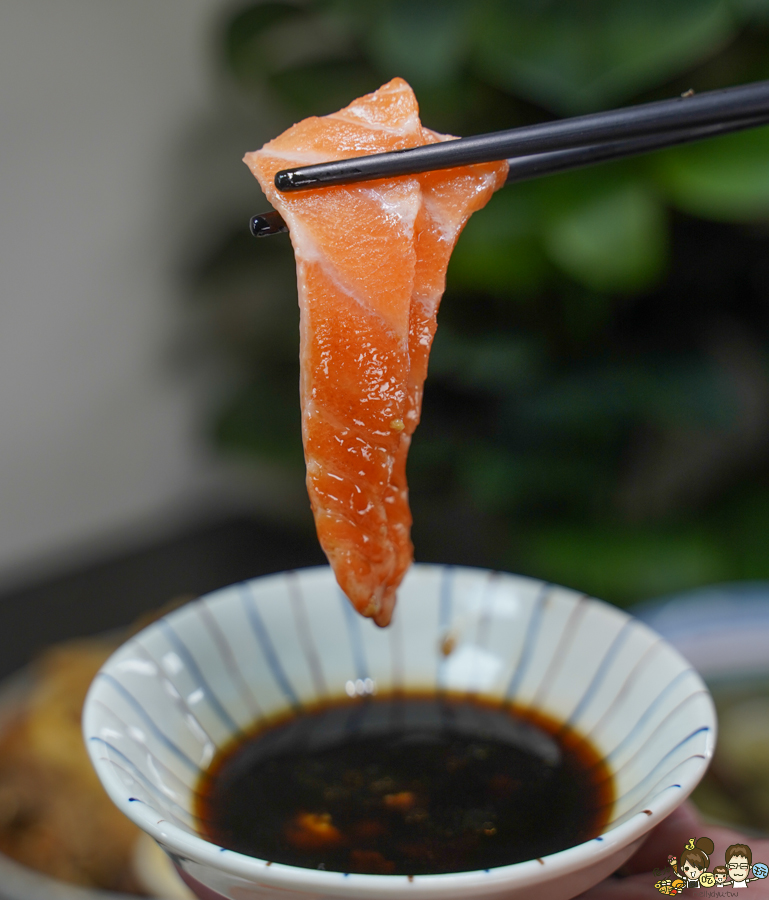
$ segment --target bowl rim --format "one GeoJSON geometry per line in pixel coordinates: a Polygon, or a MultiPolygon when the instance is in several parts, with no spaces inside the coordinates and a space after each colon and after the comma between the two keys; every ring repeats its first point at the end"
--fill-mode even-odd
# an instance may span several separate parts
{"type": "MultiPolygon", "coordinates": [[[[541,858],[483,870],[423,875],[381,875],[350,873],[305,868],[264,860],[224,848],[201,836],[189,833],[165,819],[157,819],[157,812],[138,798],[126,798],[126,788],[117,778],[108,759],[100,755],[91,721],[99,716],[92,703],[101,688],[97,677],[89,689],[83,709],[83,734],[91,761],[107,793],[120,810],[180,861],[188,861],[273,888],[310,893],[330,891],[340,896],[356,897],[362,892],[384,898],[402,894],[442,897],[451,887],[451,893],[516,885],[523,887],[580,871],[638,841],[671,813],[686,799],[702,778],[714,754],[717,729],[715,706],[707,686],[688,661],[663,638],[662,645],[698,680],[708,702],[709,738],[704,755],[688,768],[676,790],[665,789],[649,801],[648,807],[621,824],[588,841],[541,858]]],[[[215,590],[164,616],[127,640],[109,657],[100,670],[104,671],[134,640],[158,627],[164,619],[174,617],[192,606],[286,574],[277,572],[247,580],[215,590]]],[[[310,566],[291,571],[306,576],[324,571],[333,579],[329,566],[310,566]]],[[[587,602],[633,618],[628,612],[598,599],[585,596],[587,602]]],[[[415,572],[442,570],[448,566],[440,564],[413,564],[415,572]]],[[[507,577],[544,585],[549,583],[531,577],[499,572],[507,577]]],[[[492,571],[481,567],[450,566],[484,575],[492,571]]],[[[554,588],[574,593],[571,589],[549,584],[554,588]]],[[[657,633],[641,622],[652,633],[657,633]]]]}

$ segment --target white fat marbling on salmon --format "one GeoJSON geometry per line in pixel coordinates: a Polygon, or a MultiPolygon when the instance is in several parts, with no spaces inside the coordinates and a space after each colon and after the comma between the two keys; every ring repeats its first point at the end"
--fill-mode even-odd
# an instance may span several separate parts
{"type": "MultiPolygon", "coordinates": [[[[360,306],[365,313],[379,317],[387,328],[393,331],[404,344],[408,341],[409,311],[408,302],[404,303],[397,318],[389,315],[371,302],[371,293],[365,289],[368,282],[388,277],[386,262],[377,261],[376,253],[369,254],[370,262],[364,278],[352,279],[339,266],[335,265],[326,247],[321,247],[314,231],[292,208],[283,210],[284,219],[289,229],[298,265],[317,264],[342,294],[360,306]]],[[[398,197],[382,196],[373,190],[367,189],[363,193],[379,206],[382,212],[382,218],[391,234],[399,230],[404,236],[413,237],[415,220],[420,208],[421,198],[419,190],[411,190],[404,196],[398,197]]],[[[304,305],[306,298],[301,294],[300,305],[304,305]]],[[[300,285],[305,280],[300,278],[300,285]]]]}

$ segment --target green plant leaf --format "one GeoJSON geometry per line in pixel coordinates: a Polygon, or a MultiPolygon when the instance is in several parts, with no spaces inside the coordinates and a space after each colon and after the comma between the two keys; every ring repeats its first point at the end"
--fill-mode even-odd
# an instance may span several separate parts
{"type": "Polygon", "coordinates": [[[521,557],[525,570],[538,576],[614,602],[625,602],[672,592],[727,579],[730,573],[729,560],[718,540],[707,531],[694,528],[642,529],[623,527],[584,526],[543,528],[522,539],[521,557]]]}
{"type": "Polygon", "coordinates": [[[767,553],[767,535],[769,535],[769,488],[766,483],[766,478],[762,479],[751,478],[729,503],[727,509],[719,522],[723,544],[729,547],[735,560],[735,576],[744,579],[756,579],[769,580],[769,553],[767,553]]]}
{"type": "Polygon", "coordinates": [[[582,371],[571,369],[519,405],[517,412],[519,419],[541,429],[571,433],[621,428],[633,423],[645,422],[663,429],[683,425],[694,425],[715,428],[729,428],[739,407],[739,398],[727,377],[707,358],[686,358],[657,355],[644,361],[623,360],[582,371]]]}
{"type": "Polygon", "coordinates": [[[300,470],[303,460],[298,390],[298,370],[262,372],[257,379],[232,397],[227,407],[223,409],[214,425],[214,438],[223,449],[236,455],[260,457],[300,470]]]}
{"type": "Polygon", "coordinates": [[[753,20],[764,23],[769,21],[769,0],[732,0],[733,6],[737,14],[749,20],[753,20]]]}
{"type": "Polygon", "coordinates": [[[370,54],[387,77],[402,76],[416,88],[439,85],[454,80],[466,56],[469,35],[468,20],[474,6],[460,0],[395,0],[377,5],[378,9],[368,28],[366,43],[370,54]]]}
{"type": "Polygon", "coordinates": [[[430,359],[430,379],[440,378],[458,385],[465,390],[480,390],[495,394],[503,390],[506,394],[513,395],[537,382],[547,364],[541,341],[531,334],[487,334],[477,337],[469,337],[443,325],[437,333],[430,359]]]}
{"type": "Polygon", "coordinates": [[[509,186],[495,195],[484,210],[472,217],[460,237],[451,259],[447,280],[449,285],[475,292],[484,292],[505,296],[517,291],[532,291],[542,286],[549,270],[537,233],[539,211],[537,203],[532,201],[532,193],[528,186],[509,186]]]}
{"type": "Polygon", "coordinates": [[[641,182],[618,184],[614,189],[586,195],[581,203],[563,211],[561,215],[548,217],[542,239],[547,253],[554,263],[578,282],[597,291],[636,291],[648,287],[662,274],[668,257],[666,217],[662,206],[653,192],[641,182]]]}
{"type": "Polygon", "coordinates": [[[296,116],[325,115],[346,106],[353,98],[376,90],[380,85],[379,78],[366,63],[355,60],[333,60],[289,68],[269,77],[269,84],[280,98],[291,107],[296,116]]]}
{"type": "Polygon", "coordinates": [[[495,514],[520,515],[523,510],[540,508],[549,502],[556,502],[561,509],[572,504],[583,510],[587,499],[589,507],[595,495],[611,493],[611,470],[596,455],[581,454],[573,451],[563,454],[552,452],[515,452],[509,447],[486,441],[476,442],[458,454],[456,479],[478,507],[495,514]]]}
{"type": "Polygon", "coordinates": [[[225,57],[232,71],[241,82],[247,84],[258,83],[265,73],[263,54],[264,50],[264,33],[277,24],[298,20],[304,15],[302,10],[297,4],[276,0],[268,0],[247,7],[230,21],[226,30],[224,43],[225,57]]]}
{"type": "Polygon", "coordinates": [[[657,183],[676,206],[689,213],[705,218],[728,221],[738,221],[769,217],[769,127],[763,127],[665,151],[656,155],[649,163],[657,183]]]}
{"type": "MultiPolygon", "coordinates": [[[[254,87],[277,73],[301,71],[326,62],[359,60],[353,23],[350,17],[319,4],[301,4],[287,0],[283,2],[268,0],[247,9],[233,20],[226,34],[226,56],[231,68],[243,85],[254,87]]],[[[348,89],[343,106],[353,97],[355,88],[353,83],[348,89]]],[[[307,86],[312,88],[312,74],[307,76],[307,86]]],[[[316,107],[313,112],[320,115],[326,111],[316,107]]]]}
{"type": "Polygon", "coordinates": [[[519,0],[515,3],[500,0],[486,4],[486,20],[478,30],[474,65],[497,85],[564,115],[584,112],[623,101],[682,72],[716,52],[736,35],[736,20],[726,0],[579,0],[519,0]]]}

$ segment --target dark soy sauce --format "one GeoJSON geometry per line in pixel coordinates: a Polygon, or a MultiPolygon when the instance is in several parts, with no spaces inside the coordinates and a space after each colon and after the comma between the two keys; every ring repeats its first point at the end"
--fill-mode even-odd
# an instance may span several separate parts
{"type": "Polygon", "coordinates": [[[260,728],[219,755],[199,786],[198,810],[205,835],[218,845],[269,861],[342,872],[413,875],[485,869],[543,857],[598,836],[606,824],[613,799],[612,779],[592,747],[572,732],[538,715],[476,699],[407,694],[331,703],[260,728]]]}

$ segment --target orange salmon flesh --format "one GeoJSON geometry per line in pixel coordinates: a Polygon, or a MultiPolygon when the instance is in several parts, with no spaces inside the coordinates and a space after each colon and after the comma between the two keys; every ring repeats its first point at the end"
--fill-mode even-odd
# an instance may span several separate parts
{"type": "Polygon", "coordinates": [[[423,386],[449,259],[459,234],[472,212],[482,208],[505,180],[508,166],[504,161],[357,184],[320,188],[285,194],[275,188],[273,178],[280,169],[424,145],[451,139],[421,126],[415,94],[404,80],[397,78],[333,115],[306,118],[244,159],[269,200],[287,223],[296,258],[300,311],[300,396],[308,491],[320,541],[339,584],[359,612],[385,627],[391,620],[398,587],[413,559],[405,463],[412,435],[420,419],[423,386]]]}

